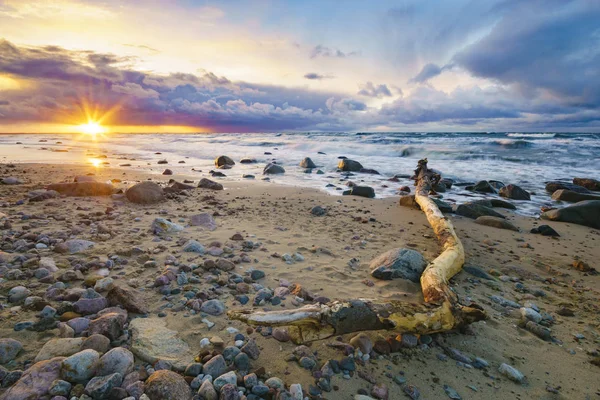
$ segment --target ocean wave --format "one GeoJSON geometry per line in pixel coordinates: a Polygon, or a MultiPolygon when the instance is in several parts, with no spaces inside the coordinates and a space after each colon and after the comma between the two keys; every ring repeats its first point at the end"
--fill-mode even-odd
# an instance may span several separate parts
{"type": "Polygon", "coordinates": [[[522,138],[552,138],[556,137],[557,133],[509,133],[505,136],[511,137],[522,138]]]}
{"type": "Polygon", "coordinates": [[[519,139],[521,140],[497,140],[490,142],[491,145],[496,146],[502,147],[508,149],[518,149],[529,148],[534,146],[534,143],[530,141],[519,139]]]}

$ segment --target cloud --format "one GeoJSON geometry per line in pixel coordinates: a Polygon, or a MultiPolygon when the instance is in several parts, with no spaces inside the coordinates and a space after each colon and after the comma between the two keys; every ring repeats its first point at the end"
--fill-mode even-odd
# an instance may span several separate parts
{"type": "Polygon", "coordinates": [[[366,83],[359,85],[359,91],[357,94],[362,96],[371,97],[381,98],[386,97],[391,97],[392,95],[391,91],[385,84],[375,85],[370,81],[366,83]]]}
{"type": "Polygon", "coordinates": [[[327,47],[319,44],[313,48],[310,52],[310,58],[312,59],[320,57],[338,58],[342,58],[355,56],[359,55],[359,52],[355,51],[345,53],[338,49],[327,47]]]}
{"type": "Polygon", "coordinates": [[[424,83],[433,78],[439,75],[444,71],[453,67],[451,64],[447,64],[442,67],[432,63],[427,63],[422,69],[419,73],[408,81],[410,83],[424,83]]]}
{"type": "Polygon", "coordinates": [[[332,76],[326,75],[322,75],[317,73],[312,72],[314,73],[308,73],[304,75],[304,78],[310,80],[315,80],[330,79],[334,77],[332,76]]]}

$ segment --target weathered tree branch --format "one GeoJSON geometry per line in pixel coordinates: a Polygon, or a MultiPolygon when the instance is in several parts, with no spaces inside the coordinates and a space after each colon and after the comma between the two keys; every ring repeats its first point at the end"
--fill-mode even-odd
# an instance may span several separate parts
{"type": "Polygon", "coordinates": [[[415,200],[424,212],[444,251],[429,264],[421,276],[421,283],[425,304],[392,301],[385,303],[360,299],[347,301],[338,301],[323,305],[309,305],[298,309],[267,312],[239,311],[233,310],[228,313],[230,318],[240,320],[252,325],[273,326],[287,326],[293,341],[297,343],[303,343],[327,338],[331,336],[366,330],[393,330],[398,333],[428,334],[451,330],[486,318],[482,309],[478,305],[465,306],[459,303],[457,297],[449,288],[448,281],[461,270],[465,259],[463,246],[455,232],[452,223],[445,218],[429,195],[435,193],[433,189],[442,177],[427,167],[427,159],[419,161],[418,167],[415,171],[416,189],[415,200]]]}

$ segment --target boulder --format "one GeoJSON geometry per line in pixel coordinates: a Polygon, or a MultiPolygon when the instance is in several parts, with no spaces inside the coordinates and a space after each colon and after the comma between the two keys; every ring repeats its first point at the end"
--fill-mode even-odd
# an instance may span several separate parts
{"type": "Polygon", "coordinates": [[[125,313],[110,312],[100,316],[89,323],[88,331],[89,335],[98,334],[105,336],[111,340],[117,340],[123,333],[123,328],[127,318],[125,313]]]}
{"type": "Polygon", "coordinates": [[[540,234],[543,236],[555,237],[559,237],[560,235],[551,227],[547,225],[540,225],[540,226],[533,228],[532,228],[530,232],[536,234],[540,234]]]}
{"type": "Polygon", "coordinates": [[[545,188],[547,192],[553,193],[558,190],[564,189],[579,193],[590,193],[590,191],[584,187],[574,184],[568,182],[554,181],[550,181],[552,182],[547,182],[545,188]]]}
{"type": "Polygon", "coordinates": [[[203,373],[206,375],[211,375],[215,379],[222,375],[227,370],[227,366],[225,360],[222,355],[217,355],[206,362],[203,366],[203,373]]]}
{"type": "Polygon", "coordinates": [[[502,218],[495,217],[491,216],[480,216],[474,221],[478,224],[497,228],[511,230],[519,232],[519,229],[511,223],[502,218]]]}
{"type": "Polygon", "coordinates": [[[17,382],[4,392],[0,399],[5,400],[36,400],[48,396],[48,392],[54,381],[60,378],[60,370],[64,357],[56,357],[51,359],[38,362],[26,370],[17,382]]]}
{"type": "Polygon", "coordinates": [[[74,254],[82,252],[94,246],[96,244],[91,241],[80,239],[72,239],[74,240],[69,240],[56,246],[55,250],[59,252],[64,253],[74,254]]]}
{"type": "Polygon", "coordinates": [[[589,190],[594,191],[600,191],[600,181],[590,178],[574,178],[573,180],[573,184],[581,186],[589,190]]]}
{"type": "Polygon", "coordinates": [[[270,163],[265,166],[265,167],[263,171],[263,174],[267,175],[268,174],[281,174],[285,173],[285,169],[281,166],[276,164],[270,163]]]}
{"type": "Polygon", "coordinates": [[[225,165],[231,166],[235,165],[235,162],[229,157],[224,155],[220,155],[222,156],[217,157],[214,162],[216,167],[221,167],[225,165]]]}
{"type": "Polygon", "coordinates": [[[168,220],[164,218],[156,218],[151,225],[151,229],[154,234],[158,235],[170,233],[175,233],[184,230],[184,227],[168,220]]]}
{"type": "Polygon", "coordinates": [[[176,181],[172,180],[170,183],[165,189],[163,189],[164,193],[179,193],[185,190],[191,190],[195,188],[194,186],[176,181]]]}
{"type": "Polygon", "coordinates": [[[600,200],[600,195],[588,194],[584,193],[580,193],[565,189],[560,189],[555,191],[552,195],[552,199],[558,201],[562,201],[574,203],[587,200],[600,200]]]}
{"type": "Polygon", "coordinates": [[[338,169],[342,171],[353,172],[360,172],[360,170],[364,168],[363,167],[358,161],[356,161],[349,159],[343,159],[339,161],[338,165],[338,169]]]}
{"type": "Polygon", "coordinates": [[[496,189],[490,184],[490,182],[484,180],[478,182],[474,185],[471,187],[467,187],[468,190],[484,193],[496,193],[496,189]]]}
{"type": "Polygon", "coordinates": [[[530,200],[530,194],[526,191],[520,187],[516,185],[509,184],[508,186],[502,187],[499,191],[499,196],[515,200],[530,200]]]}
{"type": "MultiPolygon", "coordinates": [[[[85,387],[85,393],[93,399],[96,400],[100,400],[112,398],[111,393],[113,389],[118,388],[121,384],[123,380],[123,375],[119,373],[111,373],[113,374],[102,376],[97,376],[93,378],[89,381],[85,387]]],[[[114,398],[121,398],[119,395],[119,397],[115,396],[114,398]]]]}
{"type": "Polygon", "coordinates": [[[310,169],[317,168],[316,164],[308,157],[305,157],[300,163],[300,167],[310,169]]]}
{"type": "Polygon", "coordinates": [[[351,195],[369,198],[374,198],[375,196],[375,192],[373,188],[372,187],[364,186],[353,186],[350,190],[346,191],[344,191],[343,195],[351,195]]]}
{"type": "Polygon", "coordinates": [[[157,203],[164,200],[164,193],[162,188],[155,182],[146,181],[144,182],[138,183],[130,187],[126,190],[125,195],[129,201],[134,203],[141,204],[150,204],[157,203]]]}
{"type": "Polygon", "coordinates": [[[482,216],[491,216],[500,218],[504,218],[503,215],[495,211],[492,208],[473,202],[461,204],[456,207],[455,212],[457,214],[468,218],[475,219],[482,216]]]}
{"type": "Polygon", "coordinates": [[[23,350],[22,344],[18,341],[14,339],[10,338],[0,338],[0,364],[5,364],[15,359],[18,354],[23,350]]]}
{"type": "Polygon", "coordinates": [[[212,215],[208,213],[203,213],[201,214],[193,215],[190,219],[190,226],[197,226],[210,231],[213,231],[217,229],[217,224],[212,215]]]}
{"type": "Polygon", "coordinates": [[[68,357],[80,351],[85,338],[54,338],[47,341],[40,350],[34,360],[36,362],[47,360],[57,357],[68,357]]]}
{"type": "Polygon", "coordinates": [[[245,157],[247,158],[242,158],[240,161],[241,164],[252,164],[257,162],[257,160],[256,159],[245,157]]]}
{"type": "Polygon", "coordinates": [[[564,222],[567,222],[590,227],[600,229],[600,200],[586,200],[563,208],[550,210],[541,214],[542,219],[564,222]]]}
{"type": "Polygon", "coordinates": [[[72,183],[59,183],[51,184],[46,187],[47,190],[52,190],[64,195],[72,197],[97,196],[107,196],[111,195],[116,191],[112,184],[99,182],[74,182],[72,183]]]}
{"type": "Polygon", "coordinates": [[[172,371],[166,370],[157,370],[146,380],[145,387],[145,394],[152,400],[170,400],[174,399],[183,400],[192,400],[192,395],[191,390],[185,379],[180,375],[172,371]]]}
{"type": "Polygon", "coordinates": [[[214,190],[223,190],[223,185],[219,183],[206,178],[202,178],[199,183],[197,187],[202,188],[214,190]]]}
{"type": "Polygon", "coordinates": [[[92,377],[95,375],[100,358],[99,353],[91,349],[86,349],[75,354],[63,360],[61,367],[61,378],[69,382],[80,383],[85,383],[92,377]]]}
{"type": "Polygon", "coordinates": [[[141,292],[133,288],[127,286],[115,285],[108,293],[106,298],[111,306],[121,306],[129,312],[140,314],[146,314],[150,312],[144,296],[141,292]]]}
{"type": "Polygon", "coordinates": [[[166,327],[166,320],[159,318],[136,318],[131,321],[129,326],[132,338],[131,345],[131,350],[137,357],[143,361],[153,364],[159,360],[163,360],[168,362],[176,369],[184,370],[186,366],[194,360],[194,355],[187,343],[180,338],[177,332],[166,327]]]}
{"type": "Polygon", "coordinates": [[[418,284],[421,275],[427,264],[427,262],[421,254],[415,250],[404,248],[398,248],[390,250],[371,261],[370,266],[372,276],[378,279],[389,280],[400,278],[409,280],[418,284]]]}
{"type": "Polygon", "coordinates": [[[109,375],[114,373],[118,373],[125,376],[132,371],[134,364],[134,355],[128,350],[121,347],[117,347],[112,349],[102,356],[99,361],[97,373],[100,376],[109,375]]]}

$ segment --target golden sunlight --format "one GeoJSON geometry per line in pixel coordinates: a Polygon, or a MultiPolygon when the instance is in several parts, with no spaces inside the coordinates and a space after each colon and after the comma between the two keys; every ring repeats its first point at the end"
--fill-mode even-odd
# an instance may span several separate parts
{"type": "Polygon", "coordinates": [[[97,168],[100,167],[102,162],[99,159],[91,158],[87,160],[89,161],[89,163],[93,166],[97,168]]]}
{"type": "Polygon", "coordinates": [[[106,129],[99,124],[98,122],[90,121],[90,122],[78,126],[79,131],[84,134],[94,137],[95,138],[97,134],[98,135],[102,134],[106,132],[106,129]]]}

